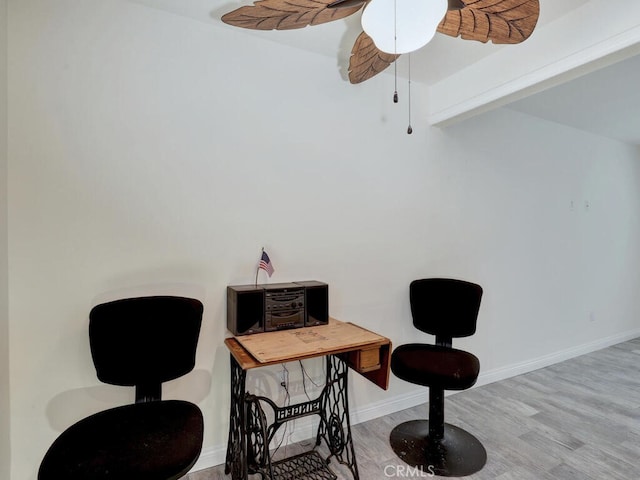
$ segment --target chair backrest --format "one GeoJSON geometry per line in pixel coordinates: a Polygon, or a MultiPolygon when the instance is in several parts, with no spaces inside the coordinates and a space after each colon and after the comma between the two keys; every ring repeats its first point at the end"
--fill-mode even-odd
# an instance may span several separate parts
{"type": "Polygon", "coordinates": [[[126,386],[136,386],[136,401],[160,400],[161,383],[177,378],[189,372],[194,368],[196,349],[202,320],[203,306],[199,300],[190,298],[169,296],[152,296],[117,300],[95,306],[90,313],[89,335],[91,352],[98,378],[105,383],[126,386]]]}
{"type": "Polygon", "coordinates": [[[414,326],[422,331],[436,336],[437,343],[441,339],[448,339],[449,345],[452,338],[471,336],[476,332],[476,323],[483,291],[482,287],[476,284],[461,280],[442,278],[427,278],[413,281],[410,285],[410,303],[414,326]]]}

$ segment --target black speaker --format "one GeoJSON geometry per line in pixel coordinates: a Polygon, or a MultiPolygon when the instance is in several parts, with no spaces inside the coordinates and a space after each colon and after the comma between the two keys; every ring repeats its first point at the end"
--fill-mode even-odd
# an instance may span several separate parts
{"type": "Polygon", "coordinates": [[[328,296],[328,284],[313,280],[294,283],[305,286],[305,327],[328,324],[329,315],[328,296]]]}
{"type": "Polygon", "coordinates": [[[236,336],[256,333],[264,331],[264,289],[259,286],[243,285],[227,287],[227,328],[236,336]]]}

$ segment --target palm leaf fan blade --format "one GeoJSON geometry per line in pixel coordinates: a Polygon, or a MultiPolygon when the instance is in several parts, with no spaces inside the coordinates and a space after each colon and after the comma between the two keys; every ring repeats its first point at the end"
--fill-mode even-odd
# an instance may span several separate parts
{"type": "Polygon", "coordinates": [[[539,15],[539,0],[467,0],[465,8],[458,10],[449,10],[438,28],[439,32],[450,36],[483,42],[491,41],[497,44],[514,44],[523,42],[531,35],[536,26],[539,15]]]}
{"type": "Polygon", "coordinates": [[[380,51],[375,45],[372,39],[363,31],[356,40],[352,49],[349,65],[349,77],[350,83],[355,84],[363,82],[371,78],[384,70],[396,60],[400,56],[380,51]]]}
{"type": "Polygon", "coordinates": [[[303,28],[310,25],[316,25],[344,18],[356,12],[361,8],[362,4],[346,8],[326,8],[332,2],[328,0],[319,1],[307,0],[258,0],[251,6],[245,6],[232,11],[222,16],[222,21],[233,26],[258,30],[283,30],[303,28]]]}

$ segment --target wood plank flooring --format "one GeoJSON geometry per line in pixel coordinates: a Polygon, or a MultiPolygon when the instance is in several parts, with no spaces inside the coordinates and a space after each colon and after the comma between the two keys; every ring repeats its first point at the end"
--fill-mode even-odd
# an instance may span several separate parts
{"type": "MultiPolygon", "coordinates": [[[[523,375],[449,396],[445,401],[445,420],[471,432],[484,444],[488,454],[487,464],[479,473],[463,478],[475,480],[634,480],[640,478],[640,338],[523,375]]],[[[361,480],[383,480],[387,478],[429,478],[428,472],[407,471],[391,449],[388,440],[390,430],[401,422],[427,417],[427,404],[352,426],[361,480]]],[[[187,480],[226,480],[223,465],[189,474],[187,480]]],[[[288,447],[288,453],[311,448],[313,440],[288,447]]],[[[352,479],[349,474],[332,464],[331,468],[338,474],[339,480],[352,479]]]]}

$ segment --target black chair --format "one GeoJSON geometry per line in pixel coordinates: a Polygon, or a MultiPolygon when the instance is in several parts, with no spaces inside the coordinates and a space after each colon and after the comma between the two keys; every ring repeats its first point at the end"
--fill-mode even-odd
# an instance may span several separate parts
{"type": "Polygon", "coordinates": [[[429,420],[415,420],[403,423],[393,429],[390,436],[390,443],[395,453],[407,463],[426,473],[449,477],[467,476],[478,471],[486,464],[487,453],[483,446],[474,436],[462,429],[444,422],[444,390],[464,390],[474,385],[478,377],[480,365],[478,358],[470,353],[452,348],[452,339],[473,335],[476,330],[476,322],[483,291],[479,285],[456,279],[433,278],[416,280],[410,284],[410,301],[413,323],[417,329],[435,336],[435,345],[416,343],[401,345],[392,352],[391,369],[398,378],[416,384],[429,387],[429,420]]]}
{"type": "Polygon", "coordinates": [[[157,296],[117,300],[94,307],[90,314],[89,335],[91,351],[98,378],[105,383],[124,386],[135,386],[135,403],[106,410],[85,418],[68,428],[56,439],[47,452],[39,468],[38,480],[104,480],[108,479],[173,480],[184,476],[195,463],[201,452],[203,436],[203,418],[200,409],[192,403],[179,400],[161,400],[161,383],[183,376],[193,369],[203,310],[201,301],[180,297],[157,296]]]}

